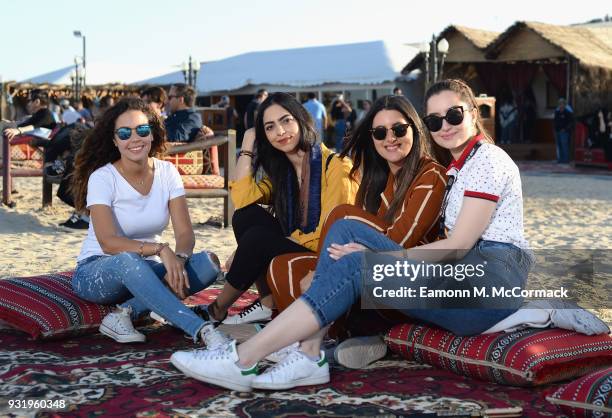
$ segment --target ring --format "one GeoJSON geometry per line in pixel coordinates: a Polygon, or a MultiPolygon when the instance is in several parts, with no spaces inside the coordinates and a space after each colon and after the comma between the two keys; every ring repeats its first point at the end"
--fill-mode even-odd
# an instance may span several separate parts
{"type": "Polygon", "coordinates": [[[186,270],[183,270],[183,274],[186,275],[188,274],[186,270]]]}

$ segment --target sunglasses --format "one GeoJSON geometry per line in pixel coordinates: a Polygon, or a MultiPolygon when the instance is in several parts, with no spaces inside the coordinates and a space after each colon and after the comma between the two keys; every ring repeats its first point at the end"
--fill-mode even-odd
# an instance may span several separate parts
{"type": "Polygon", "coordinates": [[[126,140],[130,139],[132,135],[132,131],[135,131],[139,137],[144,138],[151,134],[151,126],[148,124],[142,124],[134,128],[126,127],[121,127],[115,130],[115,133],[118,138],[122,140],[126,140]]]}
{"type": "MultiPolygon", "coordinates": [[[[407,123],[405,124],[399,124],[395,125],[390,128],[396,138],[400,138],[404,137],[407,133],[408,129],[411,125],[411,123],[407,123]]],[[[386,138],[388,129],[383,126],[379,126],[375,128],[369,129],[374,139],[379,140],[383,140],[386,138]]]]}
{"type": "Polygon", "coordinates": [[[429,115],[423,118],[424,123],[431,132],[436,132],[440,130],[443,125],[443,121],[445,120],[451,125],[455,126],[459,125],[463,122],[464,118],[464,111],[463,106],[453,106],[447,110],[446,116],[429,115]]]}

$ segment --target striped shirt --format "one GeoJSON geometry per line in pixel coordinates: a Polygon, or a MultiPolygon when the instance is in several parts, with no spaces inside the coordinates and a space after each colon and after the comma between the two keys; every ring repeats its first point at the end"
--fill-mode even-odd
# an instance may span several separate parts
{"type": "MultiPolygon", "coordinates": [[[[393,222],[385,228],[385,235],[405,248],[410,248],[437,240],[439,214],[447,178],[445,174],[446,168],[424,156],[421,162],[420,167],[405,195],[403,204],[396,213],[393,222]]],[[[394,195],[394,177],[390,172],[385,189],[381,195],[382,200],[377,215],[381,219],[385,216],[394,195]]]]}

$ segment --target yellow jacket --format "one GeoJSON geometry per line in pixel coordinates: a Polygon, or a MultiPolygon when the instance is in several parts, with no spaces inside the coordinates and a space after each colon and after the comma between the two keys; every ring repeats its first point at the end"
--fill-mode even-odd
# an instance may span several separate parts
{"type": "MultiPolygon", "coordinates": [[[[317,250],[321,231],[325,220],[332,209],[341,204],[354,204],[355,198],[359,184],[349,176],[352,165],[352,161],[348,158],[341,159],[335,156],[331,159],[326,171],[325,167],[328,157],[333,152],[321,143],[322,153],[321,204],[321,215],[317,227],[314,232],[304,233],[298,229],[291,233],[291,237],[301,245],[313,251],[317,250]]],[[[235,207],[239,209],[254,203],[271,204],[272,187],[268,178],[266,176],[257,184],[251,174],[235,181],[231,181],[229,185],[231,197],[235,207]]]]}

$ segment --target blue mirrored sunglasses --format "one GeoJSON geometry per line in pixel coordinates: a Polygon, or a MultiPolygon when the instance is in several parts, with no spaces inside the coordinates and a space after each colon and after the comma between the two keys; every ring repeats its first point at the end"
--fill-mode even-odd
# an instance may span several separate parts
{"type": "Polygon", "coordinates": [[[142,124],[134,128],[126,127],[121,127],[115,130],[115,133],[118,138],[122,140],[129,140],[134,130],[138,136],[144,138],[151,134],[151,126],[148,124],[142,124]]]}

